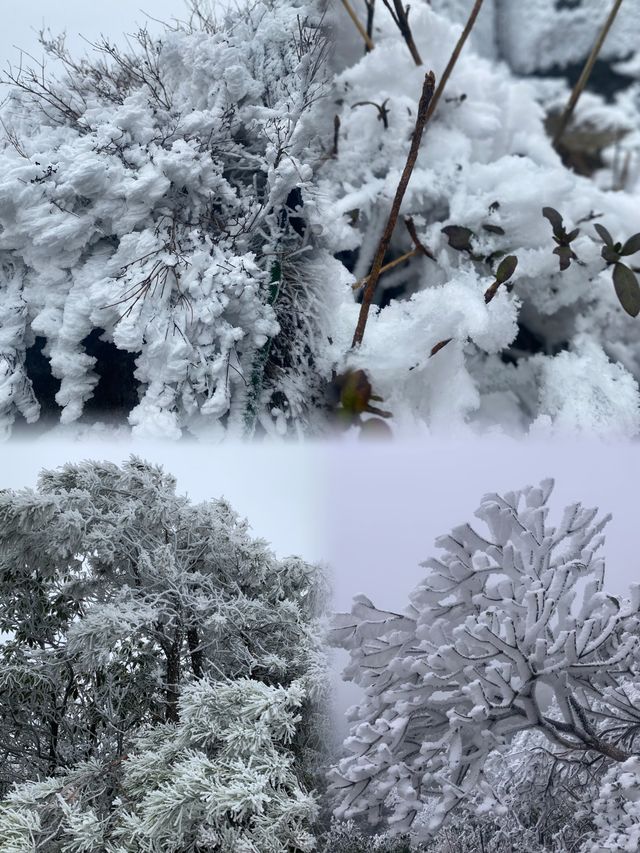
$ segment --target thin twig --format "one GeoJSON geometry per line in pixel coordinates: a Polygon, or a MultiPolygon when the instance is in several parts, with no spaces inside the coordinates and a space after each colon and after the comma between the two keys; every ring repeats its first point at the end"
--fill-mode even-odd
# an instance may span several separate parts
{"type": "Polygon", "coordinates": [[[349,0],[342,0],[342,3],[364,41],[367,49],[369,51],[373,50],[374,46],[373,42],[350,4],[349,0]]]}
{"type": "Polygon", "coordinates": [[[409,216],[404,218],[404,223],[411,238],[416,248],[420,249],[421,252],[435,262],[436,259],[432,252],[422,243],[418,236],[413,218],[409,216]]]}
{"type": "MultiPolygon", "coordinates": [[[[421,249],[417,247],[405,253],[381,267],[380,271],[380,275],[382,275],[410,259],[418,255],[423,253],[421,249]]],[[[370,274],[358,280],[351,286],[354,291],[360,290],[364,286],[365,286],[370,277],[370,274]]]]}
{"type": "Polygon", "coordinates": [[[573,114],[576,105],[588,81],[603,44],[621,6],[623,0],[616,0],[597,38],[580,76],[574,87],[569,100],[561,118],[553,140],[554,147],[557,147],[573,114]]]}
{"type": "Polygon", "coordinates": [[[464,29],[454,49],[447,65],[441,77],[437,88],[433,96],[426,119],[427,123],[430,120],[436,108],[465,43],[473,28],[483,3],[483,0],[476,0],[464,29]]]}
{"type": "Polygon", "coordinates": [[[419,102],[415,126],[412,136],[410,151],[396,191],[387,223],[376,252],[364,292],[358,321],[352,343],[352,348],[359,346],[362,341],[374,292],[381,273],[384,257],[388,249],[407,187],[416,162],[427,117],[435,86],[435,76],[431,71],[425,75],[421,97],[419,102]]]}
{"type": "Polygon", "coordinates": [[[408,20],[408,15],[409,7],[403,7],[403,0],[393,0],[393,4],[394,8],[391,7],[389,0],[383,0],[383,2],[391,14],[407,45],[416,65],[420,67],[423,63],[414,41],[411,29],[408,20]]]}
{"type": "MultiPolygon", "coordinates": [[[[421,242],[417,235],[415,225],[411,217],[405,217],[404,222],[414,244],[414,248],[397,258],[383,266],[380,271],[380,276],[408,260],[418,255],[424,255],[435,261],[435,257],[431,251],[421,242]]],[[[351,285],[354,291],[360,290],[367,283],[369,276],[366,276],[351,285]]]]}
{"type": "MultiPolygon", "coordinates": [[[[367,9],[367,19],[366,30],[368,35],[371,40],[373,36],[373,29],[375,10],[375,0],[365,0],[366,5],[367,9]]],[[[365,46],[366,52],[369,52],[370,48],[366,47],[365,46]]]]}
{"type": "Polygon", "coordinates": [[[371,101],[362,101],[354,103],[350,108],[353,109],[360,106],[364,106],[368,105],[376,108],[378,112],[378,119],[382,121],[385,130],[387,130],[389,126],[388,117],[389,111],[386,105],[389,99],[387,97],[381,104],[371,101]]]}

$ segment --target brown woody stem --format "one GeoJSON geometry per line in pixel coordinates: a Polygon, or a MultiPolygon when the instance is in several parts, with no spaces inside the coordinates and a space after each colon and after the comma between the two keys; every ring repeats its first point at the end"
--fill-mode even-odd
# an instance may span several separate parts
{"type": "Polygon", "coordinates": [[[374,46],[373,42],[350,4],[349,0],[342,0],[342,3],[364,41],[367,49],[369,51],[373,50],[374,46]]]}
{"type": "Polygon", "coordinates": [[[435,85],[435,77],[432,71],[425,76],[409,153],[395,194],[386,226],[379,243],[369,276],[365,287],[359,316],[352,343],[352,348],[359,346],[362,342],[373,297],[383,266],[384,257],[389,247],[400,209],[411,175],[415,166],[431,100],[433,96],[435,85]]]}
{"type": "MultiPolygon", "coordinates": [[[[384,265],[380,270],[380,276],[408,260],[424,252],[419,248],[415,248],[384,265]]],[[[352,288],[355,292],[366,285],[370,277],[369,275],[353,283],[352,288]]]]}
{"type": "Polygon", "coordinates": [[[393,10],[391,7],[389,0],[383,0],[384,4],[389,10],[408,47],[414,61],[417,66],[421,66],[423,63],[414,41],[411,29],[408,22],[408,9],[403,6],[402,0],[393,0],[393,10]]]}
{"type": "Polygon", "coordinates": [[[437,88],[433,96],[427,116],[427,122],[429,121],[436,109],[439,101],[446,86],[449,78],[457,62],[465,43],[473,28],[483,3],[483,0],[476,0],[464,29],[460,36],[447,65],[441,77],[437,88]]]}
{"type": "Polygon", "coordinates": [[[622,4],[622,0],[616,0],[596,40],[578,80],[575,85],[561,118],[553,140],[554,147],[557,147],[573,114],[576,105],[588,81],[603,44],[622,4]]]}

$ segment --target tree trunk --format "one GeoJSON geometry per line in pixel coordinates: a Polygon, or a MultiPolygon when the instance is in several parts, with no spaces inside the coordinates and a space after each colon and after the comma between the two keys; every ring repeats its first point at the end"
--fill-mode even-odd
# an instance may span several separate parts
{"type": "Polygon", "coordinates": [[[187,638],[190,654],[191,664],[194,676],[198,679],[202,678],[204,674],[203,667],[203,657],[202,650],[199,646],[199,637],[197,628],[191,626],[187,631],[187,638]]]}
{"type": "Polygon", "coordinates": [[[167,651],[166,682],[167,682],[166,695],[166,703],[165,718],[167,722],[177,722],[179,718],[178,706],[180,678],[181,674],[181,650],[183,638],[183,632],[182,625],[178,624],[174,630],[173,640],[167,651]]]}

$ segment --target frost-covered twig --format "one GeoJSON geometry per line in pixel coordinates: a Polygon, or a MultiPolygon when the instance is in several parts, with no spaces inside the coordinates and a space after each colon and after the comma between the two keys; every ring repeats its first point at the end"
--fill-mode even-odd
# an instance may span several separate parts
{"type": "Polygon", "coordinates": [[[351,348],[361,345],[374,292],[382,270],[384,257],[389,246],[409,180],[415,165],[435,86],[435,76],[431,70],[425,76],[409,153],[395,195],[388,220],[377,250],[364,292],[361,308],[351,348]]]}
{"type": "Polygon", "coordinates": [[[359,19],[348,0],[342,0],[343,5],[364,41],[366,47],[368,51],[373,50],[374,45],[372,40],[359,19]]]}
{"type": "Polygon", "coordinates": [[[578,80],[575,85],[561,118],[553,140],[554,146],[557,148],[569,122],[579,99],[589,79],[598,56],[608,33],[616,17],[623,0],[616,0],[596,40],[578,80]]]}

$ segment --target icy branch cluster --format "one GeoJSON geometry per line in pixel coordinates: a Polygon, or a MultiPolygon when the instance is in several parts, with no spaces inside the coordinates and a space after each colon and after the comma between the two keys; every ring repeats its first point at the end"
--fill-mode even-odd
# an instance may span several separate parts
{"type": "Polygon", "coordinates": [[[640,723],[640,709],[627,688],[638,676],[638,615],[640,587],[634,587],[629,601],[603,592],[604,563],[597,553],[603,542],[602,530],[607,520],[577,503],[567,508],[557,526],[548,522],[551,481],[503,496],[487,494],[476,514],[487,527],[484,534],[465,524],[436,541],[444,554],[423,564],[429,572],[411,596],[411,605],[403,615],[377,609],[364,595],[356,597],[351,613],[337,616],[332,641],[350,651],[351,661],[344,676],[364,688],[364,699],[350,711],[352,731],[344,746],[349,754],[332,771],[334,789],[340,801],[339,814],[348,817],[364,812],[375,822],[392,794],[392,823],[398,831],[406,831],[427,802],[432,804],[432,819],[422,829],[428,834],[436,830],[452,810],[471,793],[495,800],[485,777],[486,764],[492,753],[504,751],[517,733],[536,728],[554,745],[579,754],[591,752],[608,760],[623,761],[631,757],[622,740],[640,723]]]}
{"type": "Polygon", "coordinates": [[[594,839],[584,845],[581,853],[602,853],[602,851],[617,850],[632,853],[640,848],[640,759],[636,756],[619,765],[614,765],[604,777],[597,797],[593,805],[594,822],[597,828],[594,839]]]}
{"type": "Polygon", "coordinates": [[[134,355],[141,400],[128,415],[135,433],[176,437],[185,429],[252,434],[257,421],[266,429],[304,421],[307,401],[299,392],[304,364],[291,355],[315,334],[314,313],[305,313],[313,299],[313,282],[303,279],[301,251],[311,238],[294,215],[310,182],[316,150],[315,136],[305,126],[306,114],[323,91],[325,43],[317,14],[309,3],[267,1],[230,16],[224,25],[169,29],[158,39],[142,30],[126,52],[104,40],[95,59],[74,60],[58,39],[48,42],[49,51],[62,60],[64,72],[58,79],[24,69],[13,71],[13,93],[1,111],[7,139],[0,155],[0,297],[2,302],[0,426],[6,432],[18,412],[29,422],[38,418],[40,408],[25,368],[26,351],[37,335],[47,340],[44,352],[60,385],[56,398],[64,424],[78,420],[99,379],[82,343],[94,329],[118,349],[134,355]]]}
{"type": "Polygon", "coordinates": [[[0,849],[5,853],[25,849],[139,851],[191,849],[199,837],[229,853],[259,849],[275,853],[310,849],[308,829],[316,809],[310,783],[322,747],[324,662],[319,623],[325,593],[320,571],[298,558],[276,559],[263,541],[251,538],[247,526],[223,500],[195,505],[175,493],[175,480],[160,469],[134,458],[124,465],[88,462],[42,473],[37,491],[0,492],[0,794],[23,782],[0,808],[0,849]]]}
{"type": "Polygon", "coordinates": [[[313,795],[304,791],[296,775],[291,745],[300,717],[298,712],[306,694],[301,684],[295,681],[288,688],[268,686],[248,678],[233,681],[197,682],[185,690],[180,700],[180,723],[152,726],[135,737],[128,754],[106,767],[96,760],[85,762],[56,777],[15,788],[0,806],[0,847],[4,853],[22,853],[28,849],[55,851],[104,851],[110,853],[151,853],[160,849],[172,853],[193,849],[214,850],[224,853],[287,853],[291,850],[312,851],[315,839],[307,830],[318,809],[313,795]]]}

